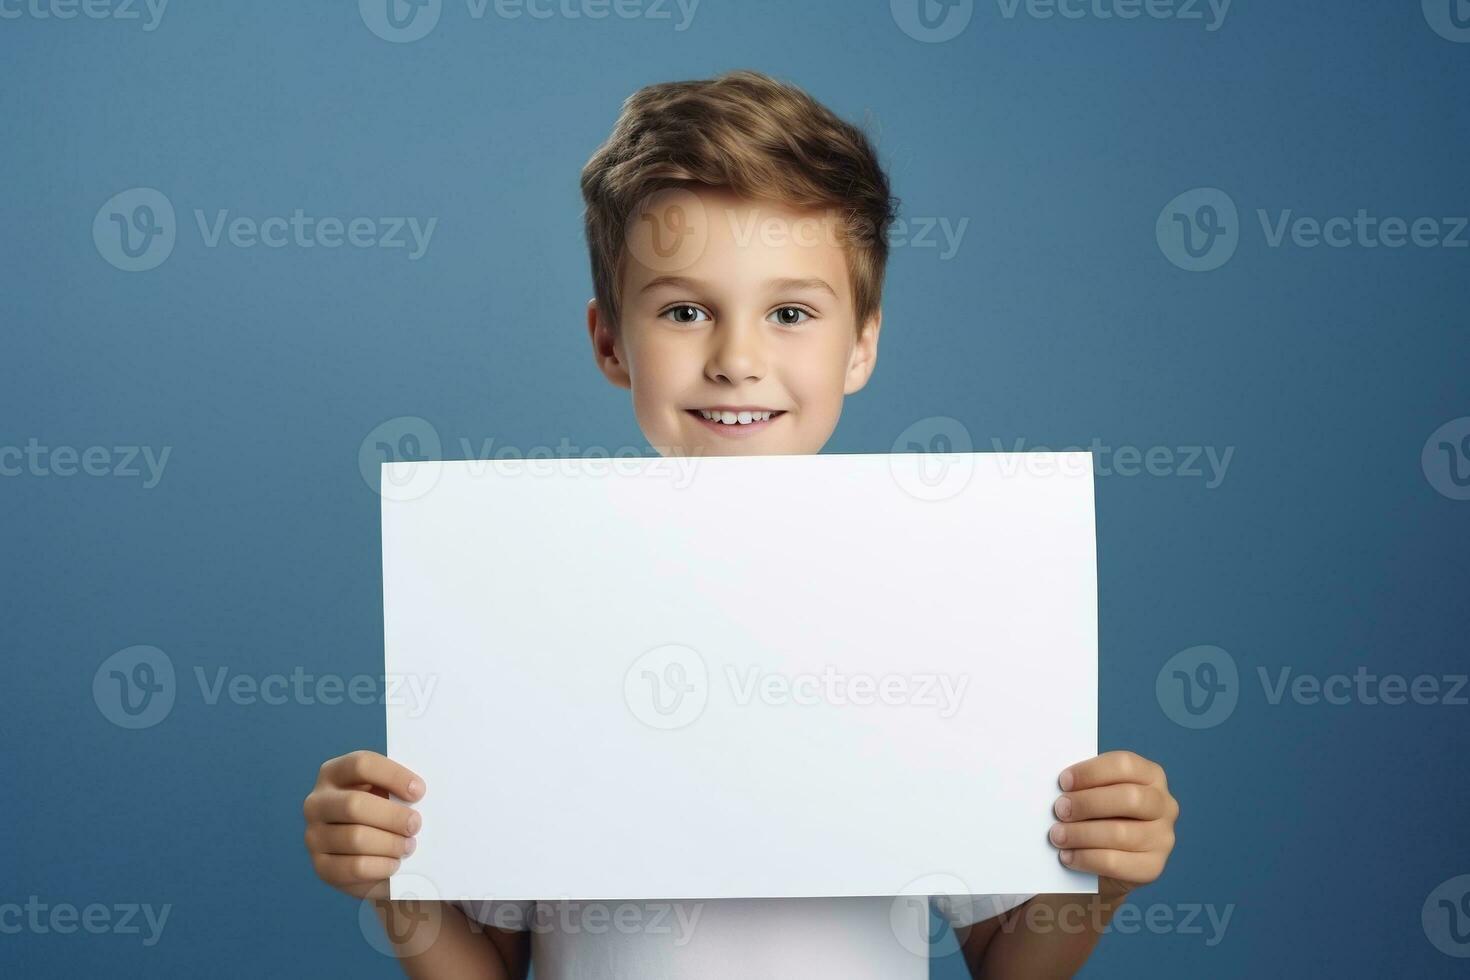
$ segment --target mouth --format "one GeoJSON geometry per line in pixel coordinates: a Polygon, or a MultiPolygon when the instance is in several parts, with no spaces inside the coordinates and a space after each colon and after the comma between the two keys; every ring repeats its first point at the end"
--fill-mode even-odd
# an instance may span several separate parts
{"type": "Polygon", "coordinates": [[[725,437],[747,437],[767,428],[787,412],[783,410],[774,410],[756,407],[715,406],[710,408],[686,409],[687,414],[699,421],[704,426],[725,437]]]}

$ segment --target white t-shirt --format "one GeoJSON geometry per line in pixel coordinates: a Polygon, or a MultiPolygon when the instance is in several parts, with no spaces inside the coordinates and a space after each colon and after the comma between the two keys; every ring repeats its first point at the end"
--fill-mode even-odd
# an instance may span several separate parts
{"type": "Polygon", "coordinates": [[[971,925],[1020,905],[1029,895],[977,895],[971,896],[695,900],[667,902],[510,902],[462,901],[454,903],[474,920],[501,928],[532,931],[532,961],[535,980],[847,980],[924,980],[929,976],[930,902],[954,928],[971,925]]]}

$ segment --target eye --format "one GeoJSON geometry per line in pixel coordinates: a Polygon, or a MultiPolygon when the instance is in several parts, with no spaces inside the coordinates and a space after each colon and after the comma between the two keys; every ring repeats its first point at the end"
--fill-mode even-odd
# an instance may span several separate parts
{"type": "Polygon", "coordinates": [[[771,315],[776,323],[783,326],[797,326],[813,316],[806,310],[793,306],[783,306],[774,311],[771,315]]]}
{"type": "Polygon", "coordinates": [[[677,323],[692,323],[699,322],[699,318],[710,319],[708,315],[698,307],[687,304],[680,304],[668,308],[659,315],[663,318],[668,318],[677,323]]]}

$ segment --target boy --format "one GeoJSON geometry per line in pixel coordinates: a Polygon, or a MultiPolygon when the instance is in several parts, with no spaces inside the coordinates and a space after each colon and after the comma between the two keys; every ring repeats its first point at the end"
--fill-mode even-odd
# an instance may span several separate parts
{"type": "MultiPolygon", "coordinates": [[[[742,70],[710,80],[652,85],[628,99],[613,132],[581,174],[595,295],[586,318],[597,365],[613,384],[630,390],[635,416],[648,441],[664,455],[817,453],[836,427],[844,396],[862,389],[875,368],[888,226],[895,213],[888,182],[866,137],[798,89],[742,70]]],[[[539,980],[582,978],[821,978],[896,980],[927,977],[926,921],[905,922],[889,897],[622,903],[375,902],[404,968],[411,976],[523,978],[533,957],[539,980]],[[610,928],[624,912],[640,923],[662,918],[686,928],[610,928]]],[[[1085,961],[1113,910],[1133,887],[1156,879],[1172,851],[1178,809],[1159,766],[1128,752],[1111,752],[1065,769],[1049,837],[1064,865],[1101,876],[1099,895],[938,896],[934,903],[954,927],[972,975],[1001,978],[1070,976],[1085,961]]],[[[320,878],[361,899],[381,899],[401,857],[412,853],[420,816],[386,795],[417,802],[427,789],[415,775],[378,753],[356,752],[327,762],[305,803],[306,843],[320,878]]],[[[486,834],[513,847],[515,815],[486,834]]]]}

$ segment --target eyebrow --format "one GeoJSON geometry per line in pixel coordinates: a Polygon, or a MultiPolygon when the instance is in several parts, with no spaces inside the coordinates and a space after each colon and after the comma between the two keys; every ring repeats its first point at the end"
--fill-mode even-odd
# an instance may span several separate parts
{"type": "MultiPolygon", "coordinates": [[[[769,281],[768,286],[779,291],[787,291],[809,289],[824,291],[837,298],[837,293],[825,280],[815,277],[807,278],[782,278],[769,281]]],[[[640,288],[639,293],[647,292],[660,287],[671,287],[687,289],[699,289],[702,284],[686,277],[676,276],[658,276],[640,288]]]]}

